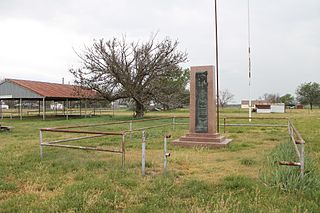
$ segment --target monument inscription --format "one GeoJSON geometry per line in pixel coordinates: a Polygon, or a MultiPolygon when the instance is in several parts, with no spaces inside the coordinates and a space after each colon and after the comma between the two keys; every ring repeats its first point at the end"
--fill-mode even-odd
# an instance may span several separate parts
{"type": "Polygon", "coordinates": [[[197,72],[195,78],[196,76],[196,120],[195,131],[198,133],[207,133],[208,131],[208,86],[207,75],[208,75],[207,71],[203,72],[197,72]]]}

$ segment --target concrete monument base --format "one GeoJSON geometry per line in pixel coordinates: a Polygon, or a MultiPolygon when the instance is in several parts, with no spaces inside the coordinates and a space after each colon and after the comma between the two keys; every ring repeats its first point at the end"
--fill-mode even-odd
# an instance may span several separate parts
{"type": "Polygon", "coordinates": [[[173,145],[177,146],[186,147],[197,147],[216,148],[222,148],[227,146],[232,140],[233,139],[227,139],[223,136],[217,133],[213,134],[201,133],[190,133],[183,136],[178,139],[173,141],[173,145]]]}
{"type": "Polygon", "coordinates": [[[190,111],[189,134],[187,134],[172,142],[175,146],[191,147],[199,147],[218,148],[227,146],[231,141],[231,139],[227,139],[219,134],[217,131],[216,116],[216,103],[214,71],[214,66],[197,66],[195,67],[191,67],[191,71],[190,75],[191,79],[190,86],[190,111]]]}

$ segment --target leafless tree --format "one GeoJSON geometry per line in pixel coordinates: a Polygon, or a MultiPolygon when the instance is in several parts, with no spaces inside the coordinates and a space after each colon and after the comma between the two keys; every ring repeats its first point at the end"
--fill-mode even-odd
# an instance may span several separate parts
{"type": "Polygon", "coordinates": [[[70,72],[74,75],[76,83],[92,89],[96,91],[107,100],[112,101],[119,99],[128,98],[132,99],[135,103],[135,117],[143,117],[147,105],[153,100],[160,95],[164,88],[170,88],[171,85],[158,83],[164,78],[169,77],[177,70],[180,70],[179,64],[187,61],[187,54],[177,50],[178,42],[170,39],[166,38],[160,42],[156,42],[154,35],[149,41],[144,43],[136,42],[128,43],[125,38],[119,39],[115,38],[105,41],[102,39],[94,42],[92,47],[86,47],[81,53],[77,53],[82,62],[82,67],[77,69],[70,69],[70,72]]]}
{"type": "Polygon", "coordinates": [[[221,90],[219,93],[219,106],[224,107],[228,104],[227,103],[233,100],[234,96],[228,89],[224,89],[226,90],[221,90]]]}
{"type": "Polygon", "coordinates": [[[271,103],[277,103],[281,102],[280,97],[280,95],[278,94],[265,93],[260,99],[266,100],[267,101],[271,103]]]}

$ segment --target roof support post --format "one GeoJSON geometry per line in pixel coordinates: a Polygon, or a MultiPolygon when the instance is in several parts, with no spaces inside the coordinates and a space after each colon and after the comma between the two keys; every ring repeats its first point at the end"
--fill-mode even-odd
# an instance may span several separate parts
{"type": "Polygon", "coordinates": [[[41,112],[41,100],[39,100],[38,105],[38,115],[40,118],[41,112]]]}
{"type": "Polygon", "coordinates": [[[87,116],[87,98],[85,101],[85,119],[87,116]]]}
{"type": "Polygon", "coordinates": [[[20,98],[19,103],[20,101],[19,106],[19,110],[20,120],[22,120],[22,98],[20,98]]]}
{"type": "Polygon", "coordinates": [[[1,121],[3,119],[3,115],[2,104],[2,100],[0,98],[0,113],[1,121]]]}
{"type": "Polygon", "coordinates": [[[82,108],[81,103],[82,105],[81,100],[82,99],[79,100],[80,106],[80,119],[82,115],[82,108]]]}
{"type": "Polygon", "coordinates": [[[93,105],[94,109],[93,107],[93,114],[95,117],[96,105],[96,100],[93,105]]]}
{"type": "Polygon", "coordinates": [[[2,104],[2,100],[0,98],[0,113],[1,121],[3,119],[3,115],[2,104]]]}
{"type": "Polygon", "coordinates": [[[67,103],[66,119],[68,120],[69,118],[69,111],[70,103],[68,99],[66,99],[67,103]]]}
{"type": "Polygon", "coordinates": [[[46,118],[46,103],[45,96],[42,101],[43,105],[43,120],[47,119],[46,118]]]}

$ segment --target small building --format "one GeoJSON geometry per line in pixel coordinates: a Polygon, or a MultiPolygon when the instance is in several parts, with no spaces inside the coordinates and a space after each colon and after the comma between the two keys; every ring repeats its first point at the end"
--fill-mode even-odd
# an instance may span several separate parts
{"type": "Polygon", "coordinates": [[[259,113],[271,113],[271,105],[269,104],[265,104],[261,105],[257,104],[256,106],[255,104],[256,112],[259,113]]]}
{"type": "MultiPolygon", "coordinates": [[[[268,101],[264,100],[252,100],[251,103],[251,108],[253,108],[257,105],[268,105],[269,103],[268,101]]],[[[248,109],[249,107],[249,100],[242,100],[241,103],[241,108],[244,109],[248,109]]]]}
{"type": "Polygon", "coordinates": [[[285,113],[285,104],[283,103],[275,103],[271,104],[259,104],[255,105],[256,111],[258,113],[285,113]]]}
{"type": "MultiPolygon", "coordinates": [[[[85,101],[89,99],[94,100],[99,99],[96,92],[92,90],[83,88],[79,86],[66,84],[61,84],[44,82],[25,80],[10,79],[6,79],[0,83],[0,102],[3,100],[14,100],[19,101],[18,107],[20,118],[22,120],[22,111],[26,101],[38,101],[38,107],[39,115],[42,114],[43,120],[45,120],[46,114],[46,102],[51,101],[55,102],[59,101],[64,103],[65,107],[61,108],[69,108],[71,101],[85,101]],[[42,107],[42,113],[41,110],[41,105],[42,107]]],[[[2,109],[0,113],[2,117],[2,109]]],[[[81,107],[80,109],[80,116],[81,114],[81,107]]],[[[68,117],[68,114],[65,115],[68,117]]]]}
{"type": "Polygon", "coordinates": [[[276,104],[271,104],[271,113],[285,113],[285,104],[283,103],[274,103],[276,104]]]}

